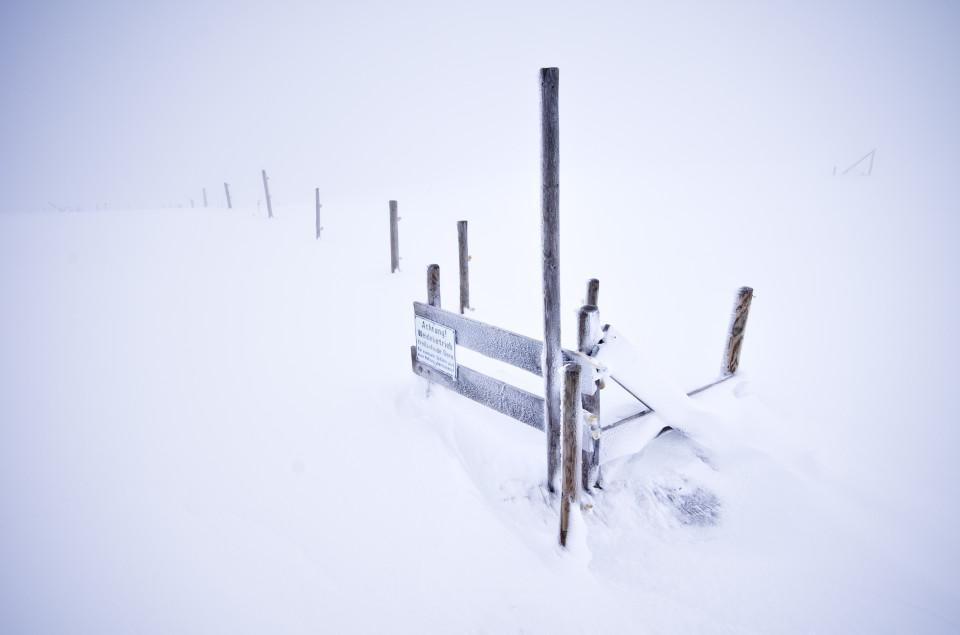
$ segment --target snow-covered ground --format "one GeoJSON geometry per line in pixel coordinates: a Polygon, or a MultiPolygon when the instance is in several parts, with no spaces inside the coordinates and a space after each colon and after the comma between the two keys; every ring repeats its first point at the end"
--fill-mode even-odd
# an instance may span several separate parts
{"type": "MultiPolygon", "coordinates": [[[[720,425],[701,439],[666,433],[641,451],[603,465],[604,489],[585,498],[583,542],[569,553],[557,548],[557,504],[543,493],[545,445],[542,433],[426,383],[410,371],[414,300],[425,298],[425,265],[438,262],[446,307],[456,299],[456,212],[429,201],[401,200],[401,273],[389,274],[387,201],[325,200],[323,239],[314,240],[312,208],[280,206],[271,221],[255,209],[187,209],[0,215],[0,631],[7,633],[504,633],[879,633],[955,633],[960,626],[960,569],[956,541],[955,392],[958,202],[943,190],[923,205],[900,174],[834,177],[827,173],[790,182],[720,210],[710,206],[725,187],[641,202],[665,212],[627,214],[602,199],[590,215],[562,206],[564,339],[572,347],[574,315],[589,276],[601,278],[600,312],[678,384],[692,389],[716,377],[733,293],[744,283],[757,289],[738,376],[696,398],[720,425]]],[[[541,329],[536,200],[470,215],[472,317],[536,337],[541,329]]],[[[625,402],[612,386],[603,393],[611,409],[625,402]]]]}
{"type": "MultiPolygon", "coordinates": [[[[122,3],[90,0],[53,4],[0,2],[0,367],[0,633],[960,633],[960,549],[958,545],[960,297],[960,9],[955,2],[554,2],[271,2],[122,3]],[[537,68],[561,68],[561,275],[565,346],[571,347],[586,279],[600,278],[600,316],[640,350],[644,364],[689,390],[716,378],[735,291],[744,284],[755,288],[738,377],[697,396],[699,423],[604,464],[604,489],[584,498],[583,525],[571,551],[557,548],[557,504],[543,493],[546,445],[542,433],[426,383],[410,371],[414,300],[425,300],[425,266],[440,263],[444,306],[456,301],[456,220],[470,221],[472,317],[532,337],[541,335],[537,68]],[[399,200],[402,271],[389,274],[388,201],[399,200]],[[313,188],[321,190],[325,232],[314,239],[313,188]],[[270,175],[275,219],[263,213],[261,168],[270,175]],[[237,210],[222,209],[225,180],[237,210]]],[[[541,380],[521,371],[496,367],[464,351],[461,360],[536,392],[541,380]]],[[[604,417],[624,412],[632,400],[612,384],[602,392],[604,417]]]]}

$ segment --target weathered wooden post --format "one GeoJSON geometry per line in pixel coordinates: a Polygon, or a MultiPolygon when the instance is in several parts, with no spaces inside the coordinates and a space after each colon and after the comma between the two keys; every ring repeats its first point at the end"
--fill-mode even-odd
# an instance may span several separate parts
{"type": "Polygon", "coordinates": [[[204,208],[208,208],[208,203],[206,187],[202,189],[203,195],[203,204],[204,208]]]}
{"type": "Polygon", "coordinates": [[[396,272],[399,268],[399,255],[398,222],[397,201],[389,200],[390,218],[390,230],[391,252],[391,273],[396,272]]]}
{"type": "Polygon", "coordinates": [[[458,239],[459,259],[460,297],[460,313],[464,314],[465,310],[470,308],[469,295],[469,263],[470,257],[468,251],[468,226],[467,221],[457,221],[458,239]]]}
{"type": "Polygon", "coordinates": [[[558,490],[561,446],[561,416],[560,373],[562,361],[560,309],[559,252],[559,68],[541,68],[540,73],[541,95],[541,233],[544,313],[544,344],[545,426],[547,446],[547,488],[553,494],[558,490]]]}
{"type": "Polygon", "coordinates": [[[225,182],[224,185],[225,192],[226,196],[227,207],[228,209],[232,209],[232,205],[229,188],[229,184],[225,182]]]}
{"type": "Polygon", "coordinates": [[[599,280],[594,278],[587,281],[587,292],[585,301],[585,305],[598,307],[599,280]]]}
{"type": "Polygon", "coordinates": [[[560,511],[560,544],[566,546],[571,511],[575,511],[579,504],[581,472],[579,464],[581,459],[580,442],[580,384],[581,366],[575,362],[564,365],[563,417],[563,455],[562,488],[560,511]]]}
{"type": "Polygon", "coordinates": [[[266,203],[268,212],[268,218],[273,218],[272,209],[271,199],[270,194],[268,183],[268,178],[266,174],[265,169],[262,169],[262,176],[265,194],[266,203]]]}
{"type": "Polygon", "coordinates": [[[427,304],[437,308],[441,308],[440,281],[440,269],[438,264],[432,264],[427,267],[427,304]]]}
{"type": "Polygon", "coordinates": [[[726,376],[734,374],[738,368],[743,338],[753,294],[753,289],[749,287],[742,287],[738,292],[731,320],[724,352],[722,368],[722,374],[726,376]]]}
{"type": "Polygon", "coordinates": [[[320,239],[322,230],[321,221],[321,208],[319,188],[316,188],[315,193],[316,219],[316,239],[320,239]]]}
{"type": "MultiPolygon", "coordinates": [[[[589,441],[585,438],[583,444],[583,486],[585,490],[598,486],[600,477],[600,391],[602,383],[599,379],[594,382],[594,391],[589,394],[583,394],[582,399],[583,408],[587,412],[590,429],[583,431],[588,434],[589,441]]],[[[601,337],[600,333],[599,312],[597,306],[585,305],[579,311],[578,318],[578,351],[587,356],[593,356],[601,337]]]]}

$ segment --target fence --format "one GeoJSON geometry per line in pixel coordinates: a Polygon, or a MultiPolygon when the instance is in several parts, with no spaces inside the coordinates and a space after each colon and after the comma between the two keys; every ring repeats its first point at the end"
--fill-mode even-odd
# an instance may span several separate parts
{"type": "MultiPolygon", "coordinates": [[[[537,395],[463,365],[457,361],[457,348],[462,347],[544,378],[544,342],[440,308],[439,266],[434,264],[427,268],[428,303],[414,302],[416,343],[411,349],[412,371],[418,375],[541,431],[547,431],[546,396],[537,395]]],[[[600,486],[600,465],[614,454],[601,454],[601,443],[605,437],[623,435],[629,427],[641,425],[645,417],[655,412],[642,398],[643,388],[618,376],[612,369],[599,368],[594,360],[605,343],[603,338],[609,326],[600,329],[599,310],[595,305],[586,305],[580,308],[578,326],[578,352],[561,349],[564,372],[562,453],[563,475],[562,508],[577,498],[580,487],[587,489],[600,486]],[[619,384],[639,402],[638,411],[604,426],[600,417],[600,396],[605,376],[619,384]],[[570,414],[572,402],[585,414],[590,429],[571,433],[565,429],[580,422],[580,413],[570,414]],[[568,491],[569,474],[578,472],[579,485],[568,491]],[[577,421],[568,424],[571,416],[577,421]],[[579,468],[570,465],[575,460],[579,468]]],[[[753,290],[745,286],[738,291],[724,349],[720,378],[685,394],[692,396],[729,379],[737,371],[753,290]]],[[[587,299],[597,302],[599,282],[594,279],[588,282],[587,299]]],[[[671,427],[665,425],[647,438],[653,438],[671,427]]],[[[565,541],[566,523],[562,521],[561,542],[565,541]]]]}

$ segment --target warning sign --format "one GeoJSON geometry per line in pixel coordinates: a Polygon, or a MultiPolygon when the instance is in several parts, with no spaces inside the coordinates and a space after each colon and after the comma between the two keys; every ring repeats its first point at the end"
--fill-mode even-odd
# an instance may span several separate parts
{"type": "Polygon", "coordinates": [[[417,316],[415,322],[417,361],[427,365],[456,380],[457,376],[456,349],[456,331],[452,329],[421,317],[417,316]]]}

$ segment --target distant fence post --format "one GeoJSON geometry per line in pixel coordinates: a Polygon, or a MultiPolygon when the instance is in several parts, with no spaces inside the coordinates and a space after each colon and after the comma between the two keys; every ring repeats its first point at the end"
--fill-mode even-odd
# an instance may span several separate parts
{"type": "Polygon", "coordinates": [[[432,264],[427,267],[427,304],[433,307],[441,308],[440,279],[440,268],[438,264],[432,264]]]}
{"type": "Polygon", "coordinates": [[[562,488],[560,512],[560,544],[566,546],[571,511],[579,504],[580,492],[580,470],[578,469],[580,460],[580,383],[581,367],[579,363],[574,362],[564,365],[563,421],[563,455],[562,488]]]}
{"type": "Polygon", "coordinates": [[[398,220],[399,220],[396,200],[389,201],[390,217],[390,231],[391,253],[391,273],[396,272],[399,268],[399,255],[398,220]]]}
{"type": "Polygon", "coordinates": [[[203,188],[202,193],[203,191],[203,204],[204,208],[207,208],[208,206],[207,193],[206,188],[203,188]]]}
{"type": "Polygon", "coordinates": [[[265,194],[266,203],[268,212],[268,218],[273,218],[272,207],[270,193],[268,183],[268,178],[266,174],[265,169],[262,169],[262,175],[265,194]]]}
{"type": "Polygon", "coordinates": [[[545,364],[543,371],[545,388],[545,426],[547,445],[547,486],[550,493],[556,493],[560,484],[561,420],[561,401],[560,374],[562,365],[559,265],[559,68],[540,68],[541,99],[541,226],[544,320],[544,342],[545,364]]]}
{"type": "Polygon", "coordinates": [[[321,206],[320,199],[319,188],[316,188],[315,193],[316,217],[316,238],[320,239],[322,230],[321,221],[321,206]]]}
{"type": "Polygon", "coordinates": [[[465,310],[470,308],[469,291],[469,261],[470,257],[468,251],[468,225],[467,221],[457,221],[459,258],[460,298],[460,313],[464,314],[465,310]]]}
{"type": "Polygon", "coordinates": [[[722,367],[722,374],[726,376],[734,374],[738,367],[743,339],[753,293],[753,289],[749,287],[742,287],[738,292],[734,307],[726,342],[722,367]]]}
{"type": "Polygon", "coordinates": [[[585,301],[585,305],[592,306],[598,306],[599,280],[594,278],[587,281],[587,293],[585,301]]]}
{"type": "Polygon", "coordinates": [[[229,188],[229,184],[225,182],[224,185],[225,192],[226,196],[227,207],[228,209],[232,209],[232,205],[229,188]]]}
{"type": "MultiPolygon", "coordinates": [[[[589,415],[588,419],[590,424],[589,436],[590,440],[584,440],[582,481],[584,490],[599,486],[600,472],[600,437],[599,433],[601,428],[600,415],[600,392],[601,380],[596,380],[592,394],[584,394],[582,398],[583,408],[589,415]]],[[[578,318],[578,351],[584,355],[591,356],[599,343],[600,336],[599,312],[596,306],[586,305],[579,310],[578,318]]]]}

